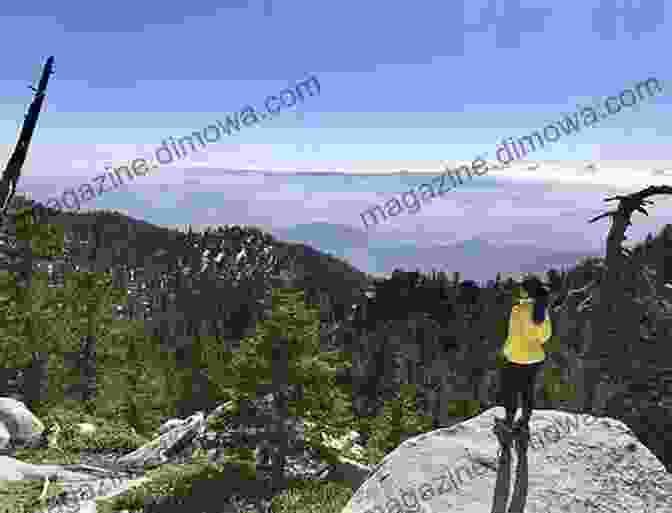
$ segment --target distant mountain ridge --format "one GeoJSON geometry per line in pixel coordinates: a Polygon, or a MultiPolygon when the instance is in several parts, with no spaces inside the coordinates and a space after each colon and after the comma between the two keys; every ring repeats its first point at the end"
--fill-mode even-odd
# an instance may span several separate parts
{"type": "MultiPolygon", "coordinates": [[[[66,233],[75,233],[84,240],[89,239],[93,225],[99,225],[101,236],[99,256],[110,267],[145,268],[151,263],[160,263],[164,265],[177,265],[180,256],[185,254],[185,234],[182,230],[160,226],[111,210],[97,210],[84,213],[62,212],[50,217],[49,222],[63,227],[66,233]]],[[[299,287],[329,291],[333,302],[349,309],[360,294],[371,282],[373,278],[342,259],[328,255],[316,248],[300,243],[286,242],[265,230],[260,230],[271,235],[276,252],[294,263],[293,267],[299,287]]]]}
{"type": "Polygon", "coordinates": [[[450,272],[458,271],[466,278],[484,281],[495,278],[497,272],[509,274],[524,273],[544,273],[551,267],[559,269],[575,266],[583,258],[599,256],[597,252],[560,251],[536,246],[532,244],[512,244],[500,245],[478,237],[452,244],[431,244],[427,246],[399,240],[395,235],[376,233],[374,237],[362,230],[353,227],[323,222],[315,222],[271,231],[280,239],[300,242],[350,261],[354,266],[371,275],[388,275],[396,268],[407,270],[419,270],[426,273],[435,270],[450,272]]]}

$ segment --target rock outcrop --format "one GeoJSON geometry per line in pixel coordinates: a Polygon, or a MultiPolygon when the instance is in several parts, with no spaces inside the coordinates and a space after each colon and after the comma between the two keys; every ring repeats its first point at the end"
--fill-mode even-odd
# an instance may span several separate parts
{"type": "Polygon", "coordinates": [[[163,423],[159,429],[159,434],[162,435],[166,433],[176,427],[181,425],[185,422],[184,421],[180,419],[173,418],[163,423]]]}
{"type": "Polygon", "coordinates": [[[194,440],[205,433],[205,418],[202,412],[198,412],[168,431],[133,452],[118,459],[117,464],[130,468],[151,468],[167,462],[188,450],[195,450],[194,440]]]}
{"type": "MultiPolygon", "coordinates": [[[[631,430],[621,422],[610,418],[573,414],[552,410],[536,410],[531,418],[529,443],[516,450],[516,478],[509,511],[523,511],[527,513],[594,512],[623,512],[662,513],[672,511],[672,477],[650,451],[635,438],[631,430]]],[[[443,513],[449,511],[479,513],[485,511],[506,512],[512,460],[501,459],[500,445],[492,429],[495,415],[502,417],[505,411],[498,406],[453,427],[432,431],[407,440],[384,458],[343,509],[343,513],[385,513],[410,512],[443,513]]]]}
{"type": "Polygon", "coordinates": [[[0,398],[0,448],[7,452],[14,448],[39,443],[41,436],[45,429],[44,425],[27,407],[24,403],[15,399],[6,397],[0,398]]]}

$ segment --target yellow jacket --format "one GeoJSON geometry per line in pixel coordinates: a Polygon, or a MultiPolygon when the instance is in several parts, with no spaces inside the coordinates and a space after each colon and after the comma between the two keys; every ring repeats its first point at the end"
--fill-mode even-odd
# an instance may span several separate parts
{"type": "Polygon", "coordinates": [[[504,356],[511,362],[519,364],[529,364],[542,361],[546,358],[543,346],[550,338],[552,334],[551,322],[547,310],[545,321],[540,324],[533,323],[532,314],[534,306],[532,299],[521,299],[519,304],[513,306],[510,318],[508,336],[503,349],[504,356]]]}

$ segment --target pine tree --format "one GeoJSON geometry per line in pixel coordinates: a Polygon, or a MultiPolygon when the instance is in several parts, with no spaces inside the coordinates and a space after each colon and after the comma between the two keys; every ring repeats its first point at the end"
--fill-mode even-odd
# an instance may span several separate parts
{"type": "MultiPolygon", "coordinates": [[[[34,411],[38,411],[48,396],[48,385],[43,378],[33,382],[37,371],[43,369],[36,369],[36,355],[46,355],[61,348],[61,343],[66,334],[65,324],[59,314],[59,310],[55,304],[55,295],[50,293],[45,273],[35,273],[32,278],[30,288],[26,289],[17,284],[15,278],[5,275],[0,286],[2,296],[0,300],[0,351],[3,364],[8,368],[20,368],[29,364],[24,391],[28,405],[34,411]]],[[[46,368],[39,374],[46,378],[48,374],[46,368]]],[[[43,363],[43,358],[37,358],[38,363],[43,363]]]]}
{"type": "Polygon", "coordinates": [[[22,367],[29,361],[23,390],[26,402],[33,411],[39,412],[49,395],[48,375],[49,353],[58,353],[62,345],[60,340],[66,338],[67,328],[63,317],[59,294],[49,287],[47,273],[34,271],[34,259],[50,261],[63,252],[64,238],[62,228],[40,223],[33,208],[26,205],[25,198],[17,197],[15,202],[20,207],[7,213],[9,222],[4,225],[2,254],[11,258],[19,258],[18,267],[12,263],[2,266],[4,273],[1,282],[3,298],[0,308],[3,319],[2,328],[5,335],[2,341],[5,365],[9,367],[22,367]]]}
{"type": "Polygon", "coordinates": [[[78,357],[79,387],[81,391],[81,398],[85,405],[88,412],[93,414],[97,390],[96,377],[97,343],[100,337],[108,331],[114,322],[113,311],[113,306],[121,303],[126,292],[113,286],[112,274],[83,270],[66,273],[65,278],[65,286],[59,291],[66,307],[74,330],[78,335],[78,357]]]}
{"type": "Polygon", "coordinates": [[[385,402],[382,413],[373,420],[370,424],[369,430],[371,434],[367,448],[369,463],[375,466],[389,452],[397,447],[407,438],[431,430],[433,424],[431,416],[418,415],[418,394],[417,387],[412,384],[402,384],[394,399],[385,402]]]}
{"type": "Polygon", "coordinates": [[[335,462],[339,456],[336,450],[324,445],[323,436],[344,437],[352,427],[351,400],[336,384],[337,369],[352,365],[340,352],[321,352],[319,336],[319,312],[306,306],[303,291],[295,289],[277,289],[272,292],[271,311],[258,323],[256,333],[242,342],[240,351],[232,354],[220,346],[207,345],[207,371],[211,380],[224,392],[228,393],[236,400],[237,410],[234,414],[240,416],[242,401],[255,399],[258,395],[272,394],[273,400],[273,415],[262,437],[273,446],[272,487],[275,491],[283,486],[286,457],[293,452],[303,451],[301,444],[290,445],[287,423],[290,417],[301,417],[310,422],[305,427],[306,443],[329,461],[335,462]]]}
{"type": "MultiPolygon", "coordinates": [[[[40,412],[63,400],[66,386],[74,379],[82,391],[82,398],[88,411],[92,414],[97,388],[97,364],[100,359],[96,347],[99,338],[109,336],[115,329],[119,331],[119,324],[114,322],[112,306],[122,302],[125,291],[114,286],[110,273],[71,269],[63,274],[63,283],[51,284],[48,274],[43,272],[31,272],[28,288],[21,275],[5,275],[0,286],[4,295],[0,301],[0,313],[4,334],[0,348],[7,366],[18,366],[30,361],[24,392],[27,404],[33,411],[40,412]],[[73,372],[65,368],[62,356],[67,354],[77,355],[77,364],[73,372]]],[[[31,254],[43,261],[55,264],[67,262],[72,248],[67,244],[63,227],[50,224],[36,218],[35,205],[27,205],[12,214],[11,233],[16,240],[24,242],[31,250],[31,254]]]]}

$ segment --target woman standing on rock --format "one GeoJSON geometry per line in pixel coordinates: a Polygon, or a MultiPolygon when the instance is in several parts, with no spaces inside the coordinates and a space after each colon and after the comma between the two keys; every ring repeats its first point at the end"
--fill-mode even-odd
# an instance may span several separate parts
{"type": "Polygon", "coordinates": [[[500,386],[506,414],[502,428],[511,435],[515,431],[529,435],[529,423],[534,405],[534,386],[536,377],[545,360],[544,344],[550,339],[552,332],[548,309],[548,299],[549,293],[537,277],[532,276],[524,278],[520,292],[520,298],[514,302],[510,316],[508,336],[502,351],[505,361],[502,368],[500,386]],[[514,428],[513,424],[518,405],[518,394],[522,395],[522,415],[514,428]]]}

